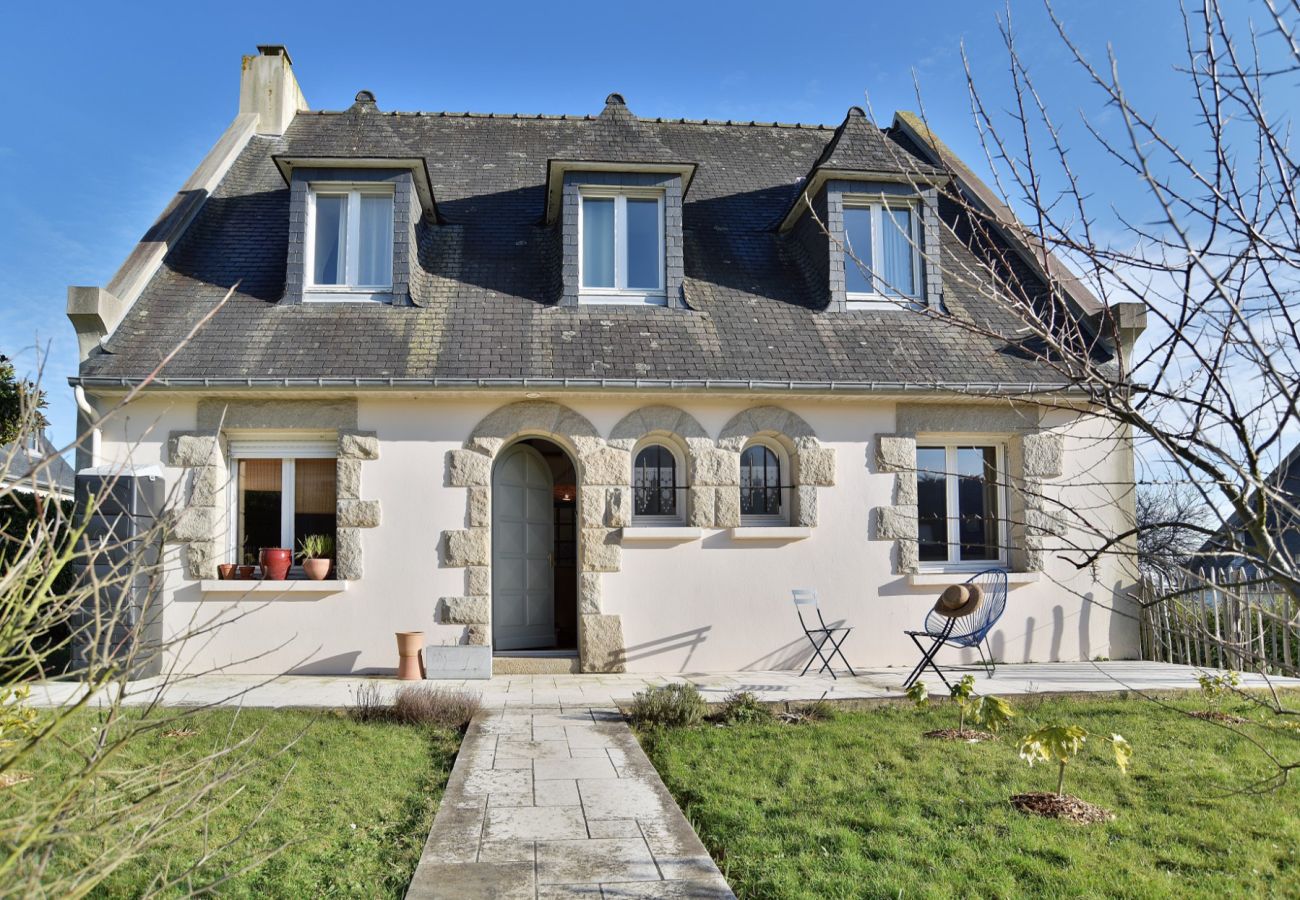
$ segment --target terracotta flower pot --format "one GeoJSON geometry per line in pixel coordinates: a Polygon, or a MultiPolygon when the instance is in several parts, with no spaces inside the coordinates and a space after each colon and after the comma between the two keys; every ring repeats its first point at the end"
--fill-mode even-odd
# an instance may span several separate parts
{"type": "Polygon", "coordinates": [[[424,676],[424,668],[422,660],[422,652],[424,641],[424,632],[396,632],[399,655],[398,678],[402,680],[421,680],[424,676]]]}
{"type": "Polygon", "coordinates": [[[236,578],[240,580],[252,580],[255,575],[255,571],[256,567],[252,565],[240,565],[236,567],[236,578]]]}
{"type": "Polygon", "coordinates": [[[235,577],[236,571],[238,567],[234,564],[218,564],[218,575],[220,580],[231,580],[235,577]]]}
{"type": "Polygon", "coordinates": [[[303,560],[303,570],[309,579],[318,581],[324,580],[327,576],[331,567],[332,560],[325,558],[312,558],[303,560]]]}
{"type": "Polygon", "coordinates": [[[285,580],[292,565],[292,550],[284,548],[262,548],[259,557],[264,580],[285,580]]]}

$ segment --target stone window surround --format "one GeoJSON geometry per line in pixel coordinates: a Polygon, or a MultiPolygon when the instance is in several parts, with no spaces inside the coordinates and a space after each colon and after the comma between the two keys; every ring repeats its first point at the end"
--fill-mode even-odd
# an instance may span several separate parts
{"type": "Polygon", "coordinates": [[[171,431],[167,444],[169,465],[188,470],[188,488],[181,493],[186,503],[170,510],[166,541],[184,545],[185,577],[196,580],[217,578],[216,567],[226,556],[226,536],[233,523],[228,523],[227,489],[231,479],[225,433],[235,429],[244,434],[263,430],[281,433],[288,430],[334,431],[339,435],[336,467],[337,517],[335,575],[340,580],[358,580],[364,575],[360,530],[380,526],[380,501],[361,499],[362,462],[378,459],[379,447],[375,432],[358,431],[356,400],[240,400],[200,399],[195,431],[171,431]]]}
{"type": "Polygon", "coordinates": [[[674,173],[652,172],[636,172],[633,164],[628,172],[588,171],[569,171],[564,174],[562,183],[560,227],[562,252],[561,269],[562,281],[561,306],[578,306],[580,302],[579,250],[581,237],[579,233],[580,204],[583,188],[617,188],[621,187],[660,190],[663,196],[663,221],[664,285],[667,308],[686,309],[683,293],[684,269],[682,222],[683,189],[681,175],[674,173]]]}
{"type": "Polygon", "coordinates": [[[1038,409],[1006,406],[899,404],[896,414],[896,434],[877,434],[876,465],[879,472],[895,474],[893,504],[874,510],[871,534],[872,540],[893,541],[896,549],[894,571],[902,575],[922,572],[919,558],[916,456],[917,434],[953,434],[986,436],[991,441],[1005,442],[1009,508],[1002,513],[1009,519],[1010,569],[1016,572],[1041,572],[1044,566],[1047,539],[1064,535],[1063,520],[1044,509],[1044,489],[1047,482],[1063,475],[1063,436],[1042,426],[1038,409]]]}
{"type": "Polygon", "coordinates": [[[571,455],[578,475],[579,559],[578,587],[580,668],[585,672],[624,672],[626,650],[619,616],[601,612],[602,574],[620,571],[623,528],[631,525],[632,450],[651,435],[668,435],[686,447],[688,513],[684,524],[695,527],[732,528],[740,527],[739,478],[741,450],[757,436],[779,442],[787,451],[795,486],[792,525],[816,525],[816,487],[834,485],[835,450],[823,447],[809,425],[798,415],[775,406],[758,406],[741,411],[726,424],[715,442],[692,415],[672,406],[657,404],[640,408],[623,417],[604,439],[586,417],[557,402],[537,400],[509,403],[486,415],[460,449],[447,451],[448,485],[467,488],[466,528],[443,532],[442,562],[445,567],[465,569],[465,596],[439,598],[439,620],[444,624],[466,626],[465,642],[489,646],[491,613],[491,483],[494,461],[502,449],[520,440],[537,437],[553,441],[571,455]]]}

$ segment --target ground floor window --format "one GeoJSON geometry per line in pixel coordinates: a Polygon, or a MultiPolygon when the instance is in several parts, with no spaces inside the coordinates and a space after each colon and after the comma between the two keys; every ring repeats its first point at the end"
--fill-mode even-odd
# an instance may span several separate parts
{"type": "Polygon", "coordinates": [[[782,459],[775,448],[762,444],[752,444],[743,451],[740,462],[740,503],[743,524],[770,524],[783,522],[785,513],[783,501],[782,459]]]}
{"type": "Polygon", "coordinates": [[[641,449],[636,456],[633,469],[633,515],[635,520],[652,522],[657,521],[676,521],[679,517],[678,498],[678,466],[675,454],[666,446],[659,444],[650,444],[641,449]]]}
{"type": "Polygon", "coordinates": [[[962,443],[920,442],[917,449],[919,557],[922,564],[979,568],[980,564],[1005,562],[1005,550],[1003,510],[1002,448],[997,445],[962,443]]]}
{"type": "Polygon", "coordinates": [[[336,460],[333,455],[333,444],[318,446],[307,443],[297,447],[282,447],[295,455],[271,455],[275,447],[260,447],[239,441],[232,453],[234,465],[232,512],[235,563],[256,564],[262,548],[291,548],[297,553],[304,539],[312,535],[323,535],[333,542],[336,536],[337,520],[336,460]]]}

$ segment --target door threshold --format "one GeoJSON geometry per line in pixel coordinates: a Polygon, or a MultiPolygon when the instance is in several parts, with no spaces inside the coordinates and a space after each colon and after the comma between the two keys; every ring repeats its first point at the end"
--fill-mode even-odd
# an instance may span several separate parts
{"type": "Polygon", "coordinates": [[[543,649],[539,650],[493,650],[493,657],[527,658],[577,658],[578,654],[577,649],[543,649]]]}

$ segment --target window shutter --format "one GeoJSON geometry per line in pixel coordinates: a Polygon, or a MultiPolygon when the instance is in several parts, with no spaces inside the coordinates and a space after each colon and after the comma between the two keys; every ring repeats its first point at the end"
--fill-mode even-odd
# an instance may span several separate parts
{"type": "Polygon", "coordinates": [[[337,454],[337,438],[275,438],[233,437],[228,440],[229,455],[233,458],[335,458],[337,454]]]}

